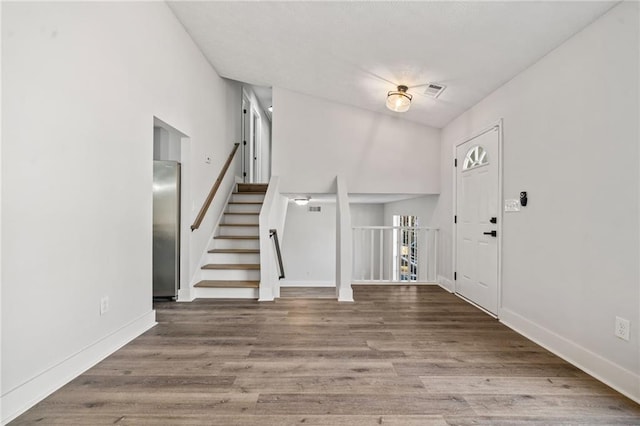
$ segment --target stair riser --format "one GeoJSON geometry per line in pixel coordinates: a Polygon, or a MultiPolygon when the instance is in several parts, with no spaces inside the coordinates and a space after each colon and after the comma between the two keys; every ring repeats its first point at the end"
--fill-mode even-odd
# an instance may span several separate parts
{"type": "Polygon", "coordinates": [[[201,278],[204,280],[260,280],[260,270],[213,270],[203,269],[201,272],[201,278]]]}
{"type": "Polygon", "coordinates": [[[262,203],[264,199],[265,195],[263,194],[240,193],[235,193],[237,194],[232,194],[231,201],[236,202],[258,202],[262,203]]]}
{"type": "Polygon", "coordinates": [[[239,299],[257,299],[259,296],[259,289],[247,288],[194,288],[195,298],[224,299],[228,298],[239,299]]]}
{"type": "Polygon", "coordinates": [[[223,218],[223,223],[228,224],[259,224],[259,215],[233,215],[225,214],[223,218]]]}
{"type": "Polygon", "coordinates": [[[211,264],[260,264],[260,254],[249,254],[227,253],[208,253],[206,257],[206,263],[211,264]]]}
{"type": "Polygon", "coordinates": [[[214,248],[227,249],[233,248],[240,249],[259,249],[259,240],[255,239],[256,240],[240,240],[218,239],[214,239],[214,248]]]}
{"type": "Polygon", "coordinates": [[[230,227],[224,226],[220,226],[219,229],[220,232],[219,235],[226,236],[259,236],[259,227],[250,227],[234,226],[230,227]]]}
{"type": "Polygon", "coordinates": [[[262,204],[229,204],[226,211],[233,213],[243,213],[247,212],[252,213],[260,213],[261,207],[262,209],[262,204]]]}

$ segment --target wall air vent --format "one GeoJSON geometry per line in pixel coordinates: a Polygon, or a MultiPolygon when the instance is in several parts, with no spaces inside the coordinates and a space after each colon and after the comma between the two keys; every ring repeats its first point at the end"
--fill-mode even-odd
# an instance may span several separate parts
{"type": "Polygon", "coordinates": [[[445,90],[446,86],[438,83],[429,83],[424,93],[426,95],[433,98],[438,98],[444,90],[445,90]]]}
{"type": "Polygon", "coordinates": [[[319,206],[309,206],[308,209],[309,212],[321,212],[321,207],[319,206]]]}

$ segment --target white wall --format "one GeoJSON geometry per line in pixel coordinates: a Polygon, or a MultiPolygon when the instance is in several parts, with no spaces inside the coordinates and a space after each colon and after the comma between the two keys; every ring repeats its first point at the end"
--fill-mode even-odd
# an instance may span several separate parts
{"type": "Polygon", "coordinates": [[[271,137],[271,121],[267,118],[267,113],[263,111],[261,115],[261,174],[260,181],[265,183],[270,181],[271,173],[271,146],[272,142],[271,137]]]}
{"type": "Polygon", "coordinates": [[[154,138],[153,136],[154,144],[154,160],[176,161],[181,162],[182,135],[174,130],[169,130],[162,127],[154,126],[154,138]]]}
{"type": "Polygon", "coordinates": [[[419,226],[431,226],[434,219],[434,213],[437,206],[439,195],[427,195],[425,196],[397,201],[384,204],[384,225],[389,226],[393,225],[392,219],[394,215],[411,215],[419,217],[419,226]]]}
{"type": "Polygon", "coordinates": [[[274,175],[281,176],[282,192],[312,192],[320,193],[331,192],[337,175],[345,176],[349,193],[413,193],[434,194],[440,192],[440,157],[439,130],[398,118],[328,101],[277,88],[273,88],[274,115],[273,120],[272,166],[274,175]]]}
{"type": "Polygon", "coordinates": [[[352,226],[380,226],[384,225],[384,210],[385,204],[379,203],[375,204],[371,203],[350,203],[351,216],[352,220],[352,226]]]}
{"type": "Polygon", "coordinates": [[[335,286],[336,268],[336,202],[312,202],[305,206],[299,206],[291,200],[286,213],[286,219],[282,241],[282,250],[286,279],[280,283],[284,286],[307,286],[320,285],[335,286]],[[308,206],[321,206],[321,212],[308,212],[308,206]]]}
{"type": "Polygon", "coordinates": [[[632,331],[640,329],[639,294],[639,133],[639,57],[638,2],[627,2],[619,5],[448,125],[442,132],[442,191],[438,208],[439,225],[443,228],[440,271],[445,281],[452,281],[452,162],[454,145],[498,120],[504,117],[504,197],[514,198],[525,189],[529,194],[529,204],[520,213],[504,214],[503,234],[502,305],[499,313],[503,320],[640,401],[639,333],[634,331],[629,342],[616,338],[613,333],[615,316],[630,319],[632,331]]]}
{"type": "MultiPolygon", "coordinates": [[[[2,232],[2,397],[5,421],[73,376],[153,323],[151,273],[153,120],[154,115],[191,137],[191,197],[199,208],[235,141],[239,140],[240,87],[219,78],[165,4],[156,2],[128,3],[2,3],[2,232]],[[98,315],[101,297],[110,297],[110,312],[98,315]],[[213,157],[210,165],[203,162],[206,155],[213,157]]],[[[210,236],[216,216],[222,208],[222,201],[213,204],[211,214],[200,230],[190,234],[192,259],[197,261],[210,236]]]]}

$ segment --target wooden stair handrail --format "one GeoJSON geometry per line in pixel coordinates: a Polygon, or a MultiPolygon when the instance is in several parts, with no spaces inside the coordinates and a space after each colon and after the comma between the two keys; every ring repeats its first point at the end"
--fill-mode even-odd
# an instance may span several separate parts
{"type": "Polygon", "coordinates": [[[238,148],[240,144],[235,142],[234,147],[222,169],[211,189],[200,210],[194,222],[191,226],[191,231],[198,229],[204,218],[212,201],[216,194],[236,153],[238,148]]]}

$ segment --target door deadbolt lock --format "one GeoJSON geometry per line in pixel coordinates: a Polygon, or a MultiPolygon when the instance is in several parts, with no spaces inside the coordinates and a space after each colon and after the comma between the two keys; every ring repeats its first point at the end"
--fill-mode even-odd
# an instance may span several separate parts
{"type": "Polygon", "coordinates": [[[495,224],[497,223],[497,217],[491,217],[490,219],[490,223],[495,224]]]}

